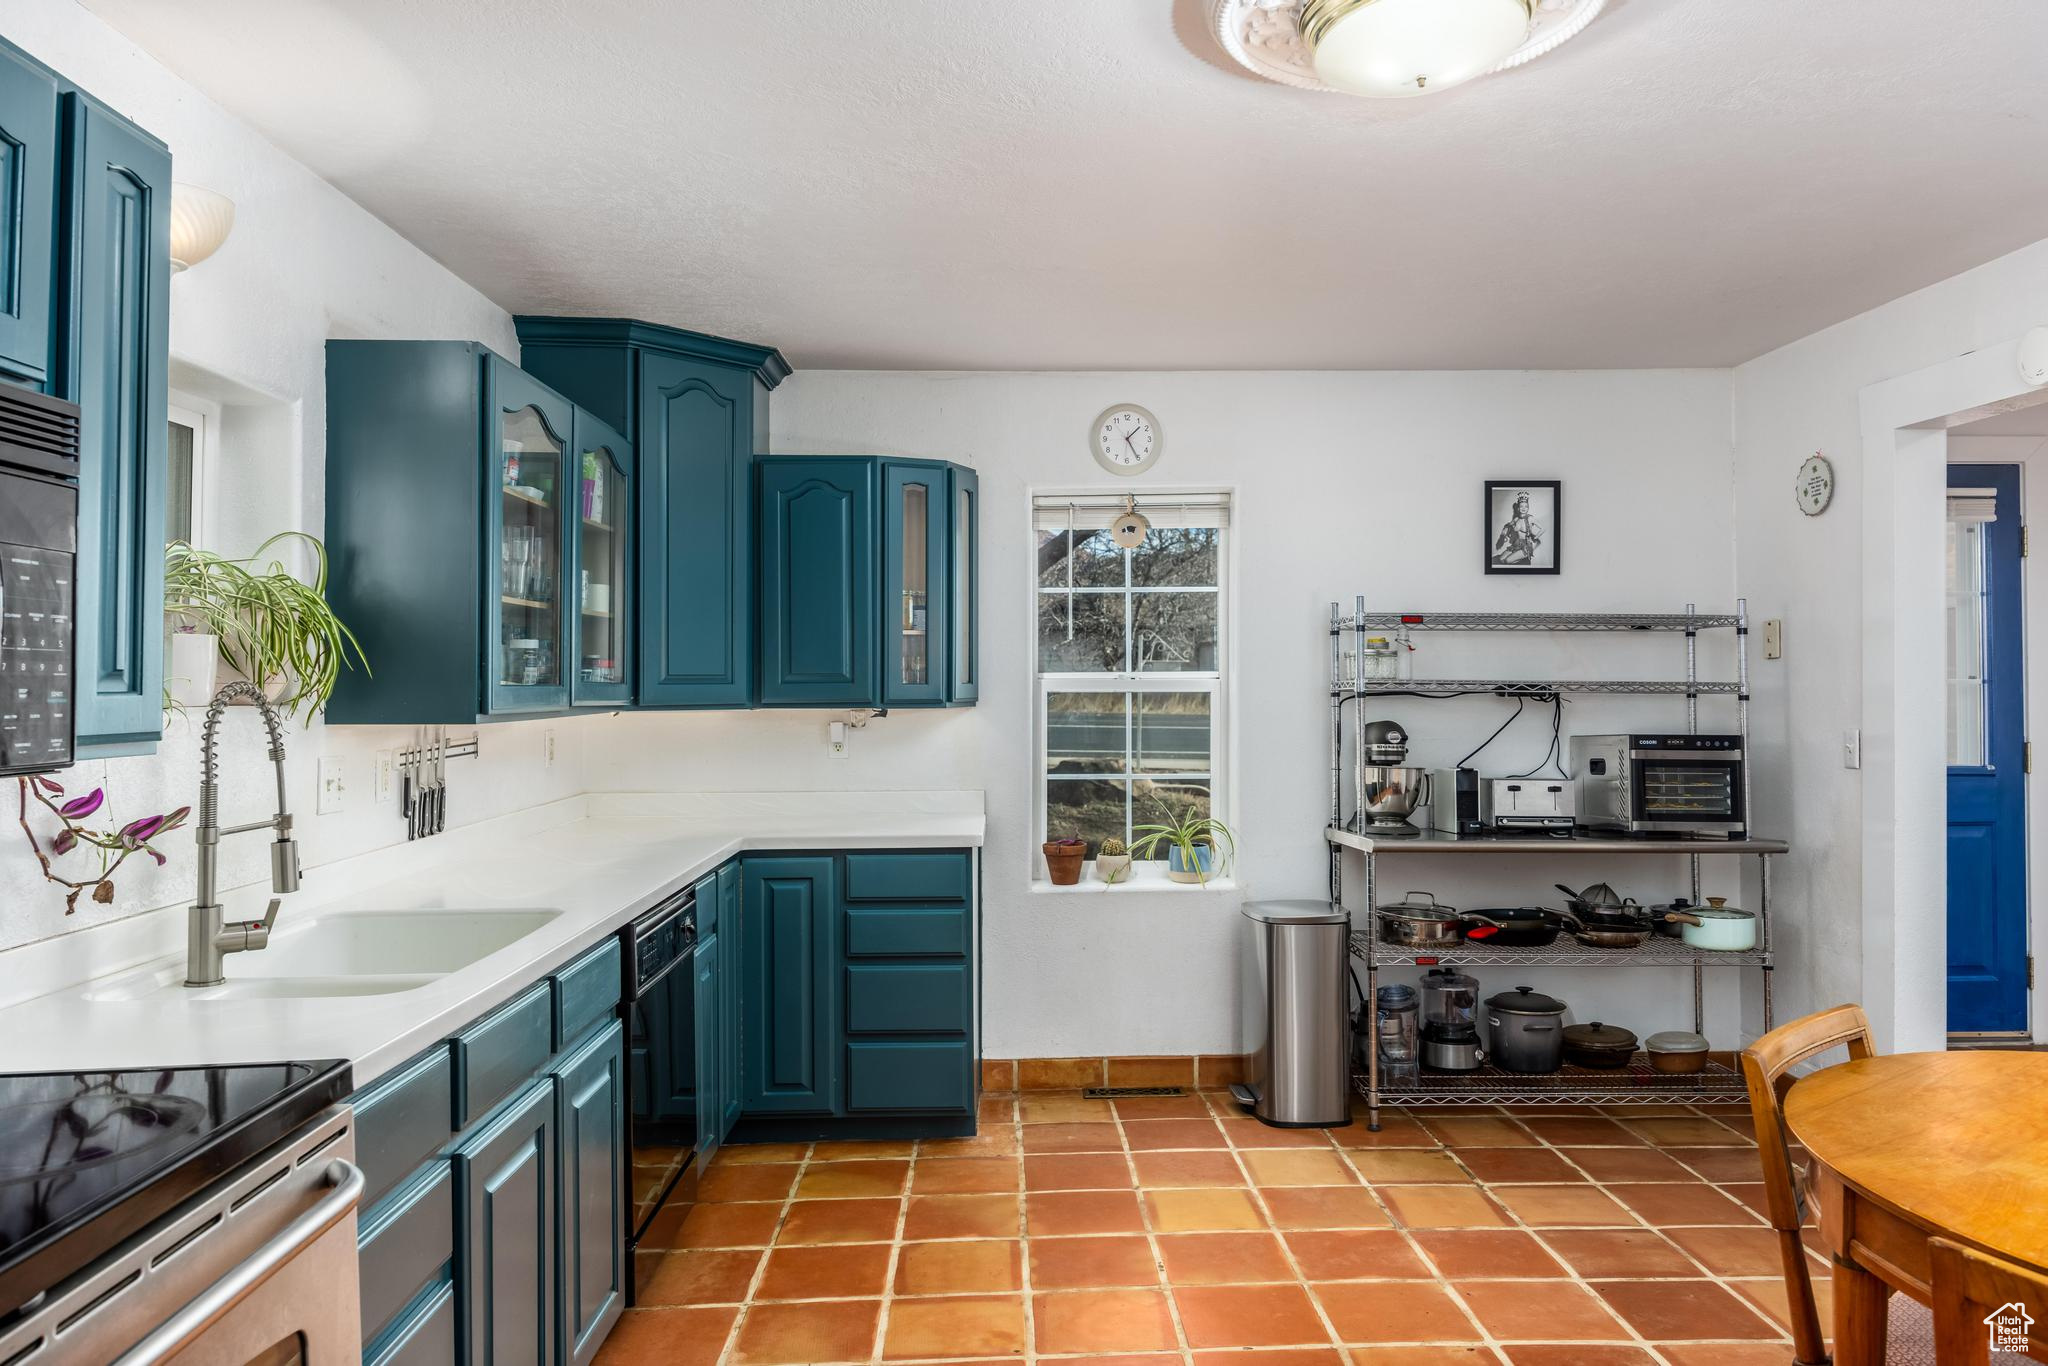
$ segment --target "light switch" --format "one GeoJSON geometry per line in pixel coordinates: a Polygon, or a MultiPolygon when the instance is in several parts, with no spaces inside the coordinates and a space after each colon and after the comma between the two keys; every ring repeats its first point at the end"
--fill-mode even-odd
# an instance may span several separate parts
{"type": "Polygon", "coordinates": [[[346,791],[343,760],[338,756],[321,756],[317,765],[318,792],[316,806],[316,815],[336,814],[343,809],[346,791]]]}
{"type": "Polygon", "coordinates": [[[1767,619],[1763,625],[1763,657],[1768,660],[1781,659],[1783,654],[1783,619],[1767,619]]]}
{"type": "Polygon", "coordinates": [[[1842,742],[1842,761],[1845,769],[1859,770],[1861,766],[1861,742],[1860,729],[1851,729],[1843,731],[1842,742]]]}

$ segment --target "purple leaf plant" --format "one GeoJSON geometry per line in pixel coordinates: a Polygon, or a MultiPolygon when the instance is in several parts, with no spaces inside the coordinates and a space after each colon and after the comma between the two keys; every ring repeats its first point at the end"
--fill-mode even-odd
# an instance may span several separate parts
{"type": "Polygon", "coordinates": [[[66,801],[64,788],[51,778],[37,776],[20,778],[18,820],[47,880],[66,888],[66,915],[76,912],[78,898],[89,891],[95,904],[112,904],[115,892],[112,876],[132,854],[145,853],[160,867],[168,861],[150,842],[180,827],[190,815],[191,807],[181,807],[167,813],[142,817],[111,830],[94,829],[82,824],[100,811],[107,799],[104,786],[66,801]],[[99,865],[86,876],[70,877],[59,873],[52,859],[63,859],[81,848],[91,849],[99,865]],[[47,852],[29,822],[29,804],[32,799],[60,822],[61,828],[49,839],[47,852]]]}

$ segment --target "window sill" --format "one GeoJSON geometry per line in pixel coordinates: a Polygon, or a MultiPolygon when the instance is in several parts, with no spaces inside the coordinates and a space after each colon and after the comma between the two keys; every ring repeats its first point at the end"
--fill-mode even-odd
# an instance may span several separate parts
{"type": "Polygon", "coordinates": [[[1115,894],[1233,892],[1239,890],[1236,880],[1227,874],[1210,877],[1206,883],[1182,883],[1170,879],[1162,868],[1134,870],[1131,875],[1115,884],[1109,884],[1095,876],[1092,861],[1085,864],[1081,881],[1071,885],[1057,885],[1044,878],[1035,878],[1029,883],[1032,894],[1062,895],[1115,894]]]}

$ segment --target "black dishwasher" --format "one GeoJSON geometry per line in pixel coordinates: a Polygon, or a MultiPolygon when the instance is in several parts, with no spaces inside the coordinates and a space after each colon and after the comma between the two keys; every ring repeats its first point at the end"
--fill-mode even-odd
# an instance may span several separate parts
{"type": "Polygon", "coordinates": [[[634,1254],[658,1217],[664,1221],[663,1235],[669,1235],[694,1203],[698,1175],[695,1162],[698,1133],[695,1032],[696,903],[693,889],[677,893],[623,929],[621,1010],[628,1034],[627,1109],[630,1136],[632,1213],[627,1254],[635,1261],[629,1303],[638,1301],[640,1259],[634,1254]]]}

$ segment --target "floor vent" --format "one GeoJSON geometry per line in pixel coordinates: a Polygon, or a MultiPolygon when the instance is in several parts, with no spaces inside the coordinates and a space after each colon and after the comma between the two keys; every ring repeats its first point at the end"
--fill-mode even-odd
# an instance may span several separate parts
{"type": "Polygon", "coordinates": [[[1175,1086],[1160,1086],[1156,1087],[1093,1087],[1083,1089],[1082,1096],[1087,1099],[1114,1099],[1138,1097],[1178,1097],[1186,1094],[1185,1088],[1175,1086]]]}

